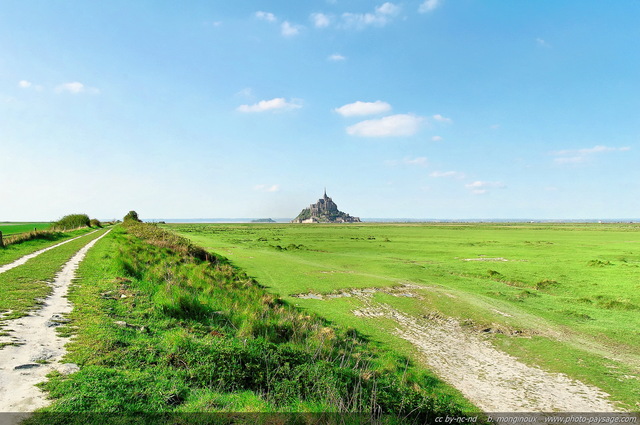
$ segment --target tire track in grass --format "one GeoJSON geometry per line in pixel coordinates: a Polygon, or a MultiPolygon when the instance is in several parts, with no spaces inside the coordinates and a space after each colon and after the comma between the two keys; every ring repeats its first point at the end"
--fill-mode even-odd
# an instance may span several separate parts
{"type": "Polygon", "coordinates": [[[413,344],[421,355],[422,361],[439,376],[456,388],[468,399],[485,412],[620,412],[609,398],[609,394],[595,387],[570,378],[566,374],[548,372],[540,368],[526,365],[516,358],[497,349],[480,336],[463,328],[457,320],[449,318],[418,318],[400,311],[387,304],[375,301],[373,295],[381,291],[397,296],[411,296],[411,285],[394,288],[383,288],[347,289],[331,294],[322,295],[314,293],[293,295],[294,297],[327,300],[334,298],[353,297],[361,301],[364,307],[351,311],[355,316],[374,319],[390,319],[396,323],[395,334],[413,344]]]}
{"type": "Polygon", "coordinates": [[[397,324],[396,334],[414,345],[422,355],[424,362],[444,380],[452,384],[483,411],[490,412],[620,412],[609,399],[609,395],[598,388],[580,382],[560,373],[552,373],[524,364],[514,357],[496,349],[489,342],[466,330],[454,319],[429,320],[417,318],[399,311],[389,305],[374,301],[370,293],[356,293],[356,297],[366,306],[353,312],[356,316],[393,319],[397,324]]]}
{"type": "Polygon", "coordinates": [[[26,255],[11,263],[4,265],[0,266],[0,274],[19,266],[25,264],[29,260],[38,256],[43,253],[75,240],[88,235],[92,234],[96,232],[101,229],[96,229],[96,230],[64,241],[60,243],[45,248],[26,255]]]}
{"type": "Polygon", "coordinates": [[[72,373],[78,367],[70,364],[60,364],[59,359],[65,354],[64,345],[68,339],[57,336],[55,327],[64,322],[63,315],[71,311],[72,307],[66,297],[68,288],[75,276],[78,266],[92,246],[112,230],[107,230],[104,234],[86,244],[65,264],[52,283],[53,292],[46,300],[43,308],[27,316],[7,322],[7,327],[18,335],[20,346],[7,346],[0,350],[0,412],[31,412],[48,404],[44,393],[34,385],[44,380],[46,375],[54,369],[64,373],[72,373]]]}

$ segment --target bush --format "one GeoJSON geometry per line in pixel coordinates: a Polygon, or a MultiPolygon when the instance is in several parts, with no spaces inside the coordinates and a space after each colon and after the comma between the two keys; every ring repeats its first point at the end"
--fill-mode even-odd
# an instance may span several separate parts
{"type": "Polygon", "coordinates": [[[87,214],[71,214],[65,216],[56,222],[54,223],[53,227],[59,229],[73,229],[83,227],[90,227],[90,220],[87,214]]]}
{"type": "Polygon", "coordinates": [[[124,222],[131,221],[137,222],[141,222],[141,221],[138,216],[137,212],[132,210],[127,213],[123,219],[124,222]]]}
{"type": "Polygon", "coordinates": [[[99,220],[95,219],[91,219],[90,222],[90,227],[97,227],[101,228],[102,226],[102,224],[99,220]]]}

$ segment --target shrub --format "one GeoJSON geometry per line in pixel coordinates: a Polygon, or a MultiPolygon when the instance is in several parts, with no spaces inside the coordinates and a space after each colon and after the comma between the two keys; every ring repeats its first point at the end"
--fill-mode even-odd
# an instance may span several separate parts
{"type": "Polygon", "coordinates": [[[138,216],[137,212],[132,210],[127,213],[123,219],[124,222],[130,221],[141,222],[141,221],[138,216]]]}
{"type": "Polygon", "coordinates": [[[65,216],[56,222],[54,223],[53,227],[60,229],[71,229],[90,226],[90,220],[87,214],[71,214],[65,216]]]}
{"type": "Polygon", "coordinates": [[[90,222],[90,227],[97,227],[101,228],[102,226],[102,224],[99,220],[95,219],[91,219],[90,222]]]}

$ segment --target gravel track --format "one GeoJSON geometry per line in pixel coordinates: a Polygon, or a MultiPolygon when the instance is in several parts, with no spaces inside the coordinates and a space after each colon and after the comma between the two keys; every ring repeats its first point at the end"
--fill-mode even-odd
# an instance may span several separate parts
{"type": "MultiPolygon", "coordinates": [[[[72,307],[66,297],[69,286],[75,277],[77,268],[90,248],[111,231],[107,230],[104,234],[89,242],[74,255],[63,267],[51,284],[53,292],[45,301],[44,306],[30,315],[18,319],[7,321],[4,329],[10,332],[19,345],[6,346],[0,350],[0,412],[31,412],[48,404],[44,393],[34,385],[45,380],[45,376],[54,369],[64,373],[72,373],[78,369],[76,365],[59,363],[59,359],[65,354],[64,346],[67,340],[56,335],[55,328],[67,321],[63,316],[71,311],[72,307]]],[[[56,246],[47,248],[52,249],[56,246]]]]}
{"type": "Polygon", "coordinates": [[[34,252],[30,254],[26,255],[11,263],[4,265],[0,266],[0,274],[19,266],[25,264],[29,260],[38,256],[43,253],[75,240],[90,234],[94,233],[99,230],[95,230],[83,235],[72,238],[62,242],[40,250],[34,252]]]}
{"type": "Polygon", "coordinates": [[[463,328],[457,320],[436,315],[420,318],[406,314],[386,304],[374,301],[373,295],[378,292],[401,297],[421,297],[411,291],[421,287],[407,284],[396,287],[348,289],[325,295],[314,293],[293,295],[294,297],[320,300],[344,297],[355,297],[363,303],[363,308],[352,311],[355,316],[376,319],[392,319],[396,324],[395,333],[415,346],[421,354],[422,360],[436,374],[456,388],[484,412],[620,412],[609,399],[609,395],[598,388],[570,378],[564,374],[548,372],[540,368],[527,365],[515,358],[493,347],[485,337],[467,328],[463,328]]]}

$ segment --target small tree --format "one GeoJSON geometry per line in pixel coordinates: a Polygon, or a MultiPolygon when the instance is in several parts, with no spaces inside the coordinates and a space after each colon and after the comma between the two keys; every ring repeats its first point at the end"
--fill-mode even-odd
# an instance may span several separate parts
{"type": "Polygon", "coordinates": [[[136,211],[129,211],[129,212],[123,219],[124,222],[131,221],[141,222],[136,211]]]}

